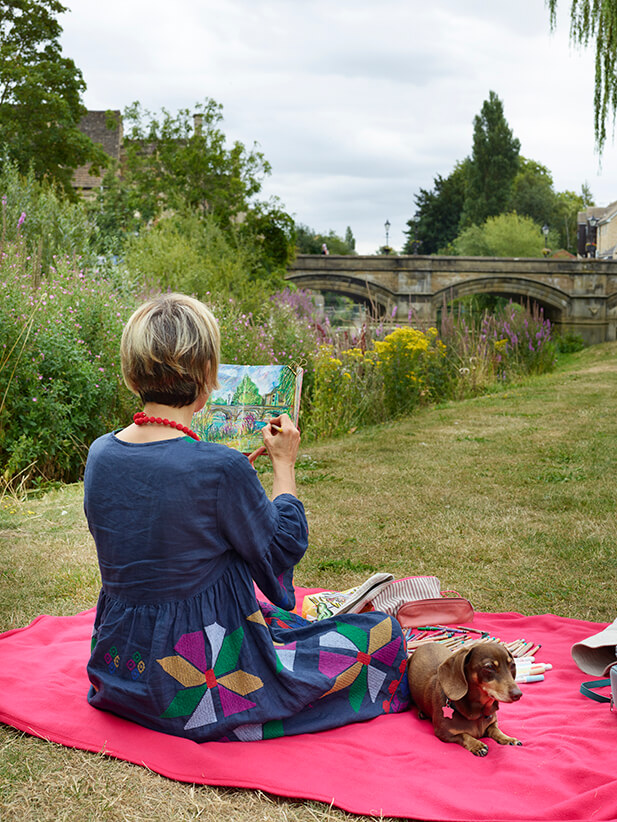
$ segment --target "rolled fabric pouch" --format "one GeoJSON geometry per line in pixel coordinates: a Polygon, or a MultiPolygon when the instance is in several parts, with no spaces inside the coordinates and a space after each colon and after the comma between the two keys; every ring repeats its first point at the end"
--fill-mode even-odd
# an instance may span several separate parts
{"type": "Polygon", "coordinates": [[[473,621],[474,610],[469,600],[458,595],[454,592],[443,592],[440,597],[407,602],[399,608],[396,614],[397,621],[405,628],[416,627],[424,625],[459,625],[473,621]]]}
{"type": "Polygon", "coordinates": [[[571,648],[571,655],[578,667],[585,673],[597,676],[607,676],[608,672],[617,660],[617,619],[603,630],[589,637],[574,644],[571,648]]]}

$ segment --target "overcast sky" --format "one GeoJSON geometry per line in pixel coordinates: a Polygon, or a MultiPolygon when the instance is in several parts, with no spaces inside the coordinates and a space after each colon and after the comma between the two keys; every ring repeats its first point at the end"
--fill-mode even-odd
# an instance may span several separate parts
{"type": "Polygon", "coordinates": [[[447,176],[471,151],[474,118],[492,89],[501,98],[509,125],[521,143],[521,154],[550,168],[556,189],[579,191],[587,181],[598,206],[617,200],[617,149],[609,137],[600,166],[593,139],[593,53],[569,46],[569,0],[560,3],[557,32],[551,33],[544,0],[268,0],[63,0],[69,11],[61,16],[63,53],[75,61],[88,85],[83,101],[89,109],[121,109],[138,99],[150,111],[187,109],[209,96],[223,105],[223,129],[230,141],[239,140],[249,148],[256,142],[273,168],[261,196],[277,196],[296,220],[324,234],[331,229],[342,236],[350,225],[360,253],[374,253],[385,241],[384,221],[390,220],[390,244],[397,250],[404,244],[406,224],[415,211],[414,195],[421,188],[432,188],[435,175],[447,176]]]}

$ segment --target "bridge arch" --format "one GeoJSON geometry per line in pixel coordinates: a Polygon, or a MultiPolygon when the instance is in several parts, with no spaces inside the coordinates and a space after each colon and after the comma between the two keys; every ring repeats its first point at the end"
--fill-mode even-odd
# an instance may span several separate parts
{"type": "Polygon", "coordinates": [[[543,308],[545,316],[553,322],[563,322],[571,313],[571,300],[568,294],[557,288],[548,284],[525,278],[509,277],[501,277],[480,277],[453,283],[435,292],[432,296],[432,306],[436,313],[443,305],[444,299],[448,302],[458,298],[480,294],[494,294],[520,302],[534,302],[543,308]]]}
{"type": "Polygon", "coordinates": [[[286,279],[292,282],[300,289],[306,289],[322,293],[327,292],[339,294],[348,297],[354,301],[369,306],[374,305],[382,312],[390,310],[397,300],[396,294],[387,287],[381,284],[348,274],[337,273],[336,277],[329,274],[305,273],[291,273],[286,279]]]}

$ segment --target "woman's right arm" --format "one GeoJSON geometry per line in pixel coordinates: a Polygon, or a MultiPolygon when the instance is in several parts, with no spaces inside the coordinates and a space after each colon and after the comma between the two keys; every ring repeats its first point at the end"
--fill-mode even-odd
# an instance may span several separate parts
{"type": "Polygon", "coordinates": [[[264,445],[272,462],[273,470],[273,479],[272,494],[273,498],[285,493],[297,496],[295,476],[295,464],[300,442],[300,433],[287,414],[283,414],[278,417],[270,420],[263,430],[264,445]]]}

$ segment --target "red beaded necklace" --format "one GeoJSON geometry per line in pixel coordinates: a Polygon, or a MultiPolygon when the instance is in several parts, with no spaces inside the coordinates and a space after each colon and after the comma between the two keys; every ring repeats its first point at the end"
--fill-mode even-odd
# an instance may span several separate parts
{"type": "Polygon", "coordinates": [[[155,424],[168,426],[182,432],[186,435],[198,441],[200,439],[197,434],[186,426],[166,418],[148,416],[143,410],[134,414],[133,420],[136,425],[155,424]]]}

